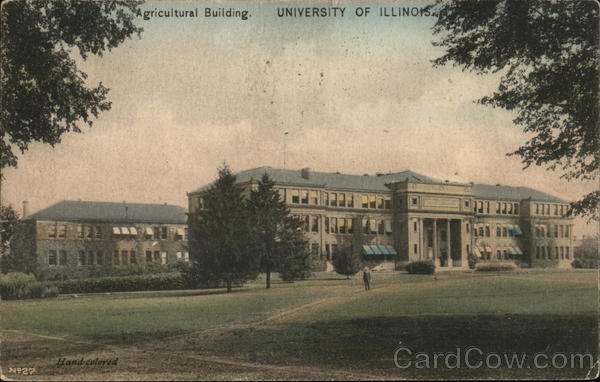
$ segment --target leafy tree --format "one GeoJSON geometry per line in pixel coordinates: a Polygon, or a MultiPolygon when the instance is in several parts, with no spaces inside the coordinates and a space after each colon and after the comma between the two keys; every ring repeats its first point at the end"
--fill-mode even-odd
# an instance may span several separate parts
{"type": "Polygon", "coordinates": [[[333,254],[333,265],[336,273],[344,275],[348,277],[355,275],[362,268],[362,264],[359,258],[351,249],[346,247],[333,254]]]}
{"type": "Polygon", "coordinates": [[[1,262],[0,264],[3,272],[5,273],[12,269],[12,266],[15,261],[14,256],[10,256],[10,241],[14,234],[19,218],[19,214],[10,205],[8,206],[0,205],[0,254],[1,262]]]}
{"type": "Polygon", "coordinates": [[[242,282],[246,280],[256,278],[259,267],[258,258],[255,254],[253,222],[243,198],[241,188],[236,185],[236,178],[226,164],[219,171],[219,176],[212,187],[204,197],[204,209],[199,212],[197,220],[190,222],[190,255],[193,262],[194,271],[203,281],[212,281],[221,280],[226,282],[227,292],[231,292],[233,282],[242,282]]]}
{"type": "MultiPolygon", "coordinates": [[[[502,76],[497,90],[491,95],[478,100],[482,104],[517,112],[514,124],[520,125],[532,137],[510,155],[518,155],[526,168],[533,164],[561,170],[565,179],[597,180],[599,176],[599,152],[600,142],[598,129],[599,11],[596,1],[498,0],[455,0],[438,2],[430,8],[439,17],[432,31],[438,38],[433,45],[445,48],[445,53],[434,61],[434,67],[450,63],[481,74],[500,72],[502,76]]],[[[600,191],[593,191],[571,205],[575,214],[599,218],[598,206],[600,191]]]]}
{"type": "Polygon", "coordinates": [[[291,216],[285,201],[281,199],[278,191],[274,189],[274,183],[265,172],[259,183],[257,190],[252,192],[248,204],[249,210],[252,216],[256,239],[256,247],[259,254],[261,271],[266,273],[266,289],[271,287],[271,271],[279,270],[283,279],[289,281],[300,278],[305,278],[310,272],[310,259],[306,249],[306,240],[300,230],[303,224],[298,218],[291,216]]]}
{"type": "Polygon", "coordinates": [[[17,157],[13,150],[14,145],[23,153],[32,141],[39,141],[52,145],[59,143],[63,134],[69,131],[81,132],[80,121],[92,127],[92,117],[97,118],[100,112],[110,110],[111,104],[106,97],[109,90],[100,83],[97,87],[87,88],[85,82],[87,75],[78,69],[70,51],[76,48],[80,56],[85,60],[89,54],[98,55],[117,46],[135,33],[139,36],[142,29],[134,25],[133,20],[141,2],[136,0],[95,1],[79,0],[20,0],[3,3],[0,13],[0,86],[2,90],[0,120],[0,168],[17,165],[17,157]]]}

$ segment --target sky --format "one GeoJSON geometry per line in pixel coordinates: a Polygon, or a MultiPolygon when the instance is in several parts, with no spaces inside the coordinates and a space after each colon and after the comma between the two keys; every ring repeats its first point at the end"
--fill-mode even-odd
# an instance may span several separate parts
{"type": "MultiPolygon", "coordinates": [[[[529,138],[512,121],[513,113],[476,104],[475,100],[490,93],[497,87],[499,76],[479,76],[451,66],[433,68],[431,61],[442,54],[442,50],[432,46],[432,16],[379,17],[379,8],[422,7],[424,2],[369,3],[332,1],[319,3],[318,7],[346,7],[344,17],[277,17],[277,8],[314,6],[314,2],[268,2],[257,3],[147,2],[141,10],[199,10],[198,18],[139,18],[135,20],[144,30],[139,40],[137,36],[102,56],[78,61],[92,87],[101,81],[110,91],[111,110],[101,114],[92,128],[84,128],[84,134],[68,133],[56,147],[35,143],[20,157],[18,167],[4,170],[1,201],[19,209],[23,200],[28,200],[31,213],[62,200],[85,200],[163,203],[187,206],[187,193],[215,179],[218,167],[227,162],[234,171],[262,166],[283,167],[294,169],[309,167],[317,171],[337,171],[357,174],[411,170],[444,180],[532,187],[567,200],[575,200],[597,187],[597,183],[561,180],[560,174],[538,166],[524,170],[519,158],[505,156],[529,138]],[[203,17],[206,8],[248,10],[249,18],[203,17]],[[357,16],[357,8],[369,6],[370,14],[357,16]]],[[[577,218],[575,235],[593,234],[598,228],[577,218]]]]}

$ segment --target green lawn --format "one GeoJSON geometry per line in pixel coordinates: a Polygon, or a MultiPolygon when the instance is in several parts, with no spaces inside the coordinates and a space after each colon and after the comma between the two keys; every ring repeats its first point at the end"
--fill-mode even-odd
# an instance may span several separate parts
{"type": "Polygon", "coordinates": [[[275,321],[247,330],[237,330],[207,342],[200,336],[186,339],[186,351],[273,365],[309,365],[385,377],[408,378],[468,378],[585,377],[587,369],[481,369],[417,368],[398,369],[394,364],[393,354],[400,341],[415,353],[450,352],[475,346],[486,352],[514,352],[532,355],[538,352],[589,352],[598,355],[598,302],[597,273],[592,271],[539,270],[535,271],[500,274],[469,272],[444,272],[434,277],[399,273],[374,273],[374,290],[364,292],[359,276],[349,280],[331,274],[311,280],[293,283],[275,282],[271,290],[265,290],[260,280],[230,294],[220,291],[170,291],[81,296],[77,298],[1,302],[1,328],[90,340],[105,343],[127,344],[165,337],[163,352],[176,347],[165,336],[257,320],[274,313],[312,302],[318,303],[293,312],[275,321]]]}

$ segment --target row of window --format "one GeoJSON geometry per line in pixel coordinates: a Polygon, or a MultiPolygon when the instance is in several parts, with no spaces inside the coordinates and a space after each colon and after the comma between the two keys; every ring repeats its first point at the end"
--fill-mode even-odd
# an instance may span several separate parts
{"type": "MultiPolygon", "coordinates": [[[[147,227],[143,229],[139,227],[129,226],[113,226],[111,234],[112,238],[130,239],[141,238],[149,240],[167,240],[169,237],[169,227],[163,226],[147,227]]],[[[77,225],[77,239],[101,239],[105,236],[101,226],[77,225]]],[[[47,226],[47,236],[51,238],[67,239],[67,225],[61,224],[53,224],[47,226]]],[[[175,228],[173,238],[175,240],[187,240],[188,232],[188,228],[175,228]]]]}
{"type": "Polygon", "coordinates": [[[567,205],[551,204],[547,204],[535,203],[535,214],[538,215],[559,216],[563,216],[569,211],[569,207],[567,205]]]}
{"type": "MultiPolygon", "coordinates": [[[[325,192],[323,195],[323,205],[331,207],[353,208],[376,209],[391,209],[391,200],[389,196],[374,195],[360,194],[360,200],[355,201],[355,194],[351,193],[337,192],[325,192]]],[[[290,190],[280,189],[279,191],[282,198],[286,200],[285,196],[288,191],[290,192],[291,204],[320,205],[319,198],[319,191],[313,190],[288,189],[290,190]]]]}
{"type": "MultiPolygon", "coordinates": [[[[516,252],[509,250],[511,249],[498,249],[496,252],[496,259],[501,260],[520,260],[523,258],[523,254],[515,253],[516,252]]],[[[486,252],[481,252],[480,257],[481,259],[485,259],[490,260],[492,259],[492,253],[493,252],[490,251],[486,252]]]]}
{"type": "Polygon", "coordinates": [[[554,250],[552,252],[552,247],[548,246],[536,246],[536,259],[559,259],[563,260],[566,259],[570,259],[570,247],[554,247],[554,250]]]}
{"type": "MultiPolygon", "coordinates": [[[[354,218],[338,217],[325,217],[324,223],[325,225],[325,233],[340,234],[350,234],[354,233],[354,218]]],[[[362,219],[362,232],[368,234],[391,235],[392,231],[392,221],[387,219],[362,219]]],[[[306,232],[319,232],[319,216],[303,216],[299,218],[303,221],[303,230],[306,232]]]]}
{"type": "MultiPolygon", "coordinates": [[[[105,258],[104,251],[100,250],[96,251],[78,251],[77,263],[79,266],[113,264],[114,265],[134,265],[138,264],[138,258],[137,251],[133,250],[115,250],[113,254],[112,258],[105,258]]],[[[66,266],[68,254],[66,250],[48,250],[48,265],[55,266],[66,266]]],[[[168,257],[166,251],[145,251],[146,264],[168,264],[168,257]]],[[[176,259],[179,261],[189,261],[189,253],[187,252],[176,252],[176,259]]]]}
{"type": "MultiPolygon", "coordinates": [[[[505,237],[522,236],[522,231],[517,226],[509,225],[500,225],[496,225],[495,236],[498,237],[505,237]]],[[[491,232],[490,225],[474,225],[473,230],[473,236],[486,237],[491,237],[491,232]]],[[[467,227],[467,234],[469,231],[467,227]]]]}
{"type": "Polygon", "coordinates": [[[535,230],[537,237],[546,237],[565,238],[569,238],[569,225],[536,225],[535,230]],[[553,230],[550,229],[553,228],[553,230]]]}
{"type": "MultiPolygon", "coordinates": [[[[503,202],[496,202],[495,208],[495,214],[510,215],[519,215],[519,203],[503,202]]],[[[493,202],[487,201],[476,201],[474,204],[474,212],[481,214],[489,214],[492,213],[490,209],[493,202]]]]}

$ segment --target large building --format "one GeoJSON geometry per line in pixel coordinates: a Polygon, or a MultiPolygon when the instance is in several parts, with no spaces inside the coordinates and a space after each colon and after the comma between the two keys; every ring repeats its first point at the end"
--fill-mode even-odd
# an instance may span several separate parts
{"type": "MultiPolygon", "coordinates": [[[[443,181],[410,171],[370,175],[354,175],[311,171],[307,168],[300,170],[290,170],[261,167],[237,173],[237,180],[247,196],[264,174],[268,174],[293,214],[301,217],[305,222],[305,230],[314,256],[325,261],[331,260],[333,254],[342,247],[349,247],[363,255],[365,260],[395,259],[399,264],[428,259],[443,268],[463,268],[468,266],[468,255],[475,256],[484,261],[511,260],[530,266],[552,266],[569,267],[572,260],[572,218],[565,217],[569,207],[568,202],[543,192],[531,188],[443,181]]],[[[210,188],[210,183],[188,194],[190,222],[203,206],[203,196],[210,188]]]]}
{"type": "Polygon", "coordinates": [[[119,203],[80,201],[62,201],[47,208],[23,218],[12,241],[12,251],[31,260],[36,270],[55,269],[74,267],[81,269],[83,276],[91,267],[106,266],[121,268],[129,266],[166,265],[189,260],[187,245],[187,212],[184,207],[162,204],[119,203]]]}

